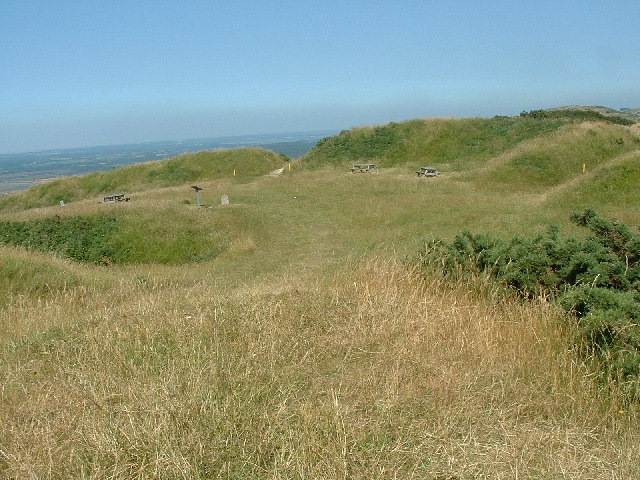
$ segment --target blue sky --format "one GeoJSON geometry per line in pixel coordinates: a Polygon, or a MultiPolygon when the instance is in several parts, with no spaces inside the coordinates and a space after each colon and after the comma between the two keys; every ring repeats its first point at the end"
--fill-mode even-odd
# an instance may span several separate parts
{"type": "Polygon", "coordinates": [[[423,117],[516,115],[523,110],[577,104],[640,108],[640,0],[592,0],[324,1],[77,0],[1,0],[0,5],[0,153],[56,148],[231,135],[336,129],[423,117]]]}

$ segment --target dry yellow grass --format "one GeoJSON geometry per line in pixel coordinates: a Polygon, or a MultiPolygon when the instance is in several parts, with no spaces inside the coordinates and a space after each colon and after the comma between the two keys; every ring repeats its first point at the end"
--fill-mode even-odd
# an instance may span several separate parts
{"type": "Polygon", "coordinates": [[[293,274],[224,292],[206,278],[194,286],[129,277],[111,292],[84,292],[72,289],[38,305],[17,302],[0,314],[1,329],[14,322],[11,333],[3,333],[0,452],[1,478],[297,478],[556,479],[561,478],[626,479],[639,477],[640,435],[635,411],[620,413],[615,394],[597,386],[562,334],[563,320],[545,303],[522,305],[487,286],[471,283],[452,286],[437,277],[424,279],[392,261],[374,260],[346,265],[330,278],[301,278],[293,274]],[[33,332],[34,318],[41,326],[33,332]]]}

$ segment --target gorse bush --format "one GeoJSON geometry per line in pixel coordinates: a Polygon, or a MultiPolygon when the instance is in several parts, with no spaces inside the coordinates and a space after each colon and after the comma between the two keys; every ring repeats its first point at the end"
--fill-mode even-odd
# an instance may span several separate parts
{"type": "Polygon", "coordinates": [[[6,221],[0,222],[0,241],[5,244],[56,252],[63,256],[74,260],[110,264],[115,253],[110,245],[109,239],[118,226],[118,220],[114,217],[102,215],[84,216],[77,216],[65,218],[56,215],[49,218],[24,222],[6,221]]]}
{"type": "Polygon", "coordinates": [[[634,395],[639,395],[640,379],[640,247],[640,234],[621,222],[604,220],[595,211],[588,209],[571,215],[572,222],[591,231],[592,235],[582,239],[561,237],[559,226],[550,226],[545,234],[534,237],[517,235],[507,241],[495,236],[481,233],[461,232],[449,243],[438,240],[430,241],[420,259],[423,265],[441,267],[445,272],[462,274],[466,272],[485,273],[527,298],[544,295],[555,301],[576,319],[580,328],[580,343],[584,352],[599,359],[609,379],[622,379],[634,395]]]}

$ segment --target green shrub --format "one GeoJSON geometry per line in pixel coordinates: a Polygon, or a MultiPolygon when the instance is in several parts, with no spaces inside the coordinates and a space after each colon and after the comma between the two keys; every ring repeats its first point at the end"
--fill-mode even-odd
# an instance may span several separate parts
{"type": "Polygon", "coordinates": [[[598,216],[595,211],[588,209],[580,213],[571,214],[571,219],[575,224],[589,229],[593,234],[584,239],[562,238],[558,226],[550,226],[546,234],[531,238],[516,235],[509,242],[488,234],[474,234],[468,231],[461,232],[449,243],[438,240],[430,241],[420,258],[421,264],[430,268],[436,266],[450,274],[485,273],[526,298],[542,295],[549,297],[575,318],[580,332],[579,342],[583,352],[599,359],[609,379],[623,380],[631,392],[640,393],[640,287],[640,234],[621,222],[609,221],[598,216]]]}
{"type": "Polygon", "coordinates": [[[0,241],[9,245],[18,245],[39,250],[52,251],[64,256],[75,260],[98,263],[111,263],[114,252],[110,245],[109,239],[117,228],[118,224],[116,218],[102,215],[87,216],[83,217],[79,216],[64,218],[56,216],[39,220],[24,222],[5,221],[0,223],[0,241]]]}

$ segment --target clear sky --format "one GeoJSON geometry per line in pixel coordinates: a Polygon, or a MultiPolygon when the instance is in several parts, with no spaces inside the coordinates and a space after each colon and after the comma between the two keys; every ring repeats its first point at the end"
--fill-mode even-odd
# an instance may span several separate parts
{"type": "Polygon", "coordinates": [[[220,1],[186,0],[0,0],[0,153],[55,148],[234,135],[348,128],[421,117],[514,115],[523,110],[578,104],[640,108],[640,0],[433,0],[411,1],[306,0],[220,1]]]}

